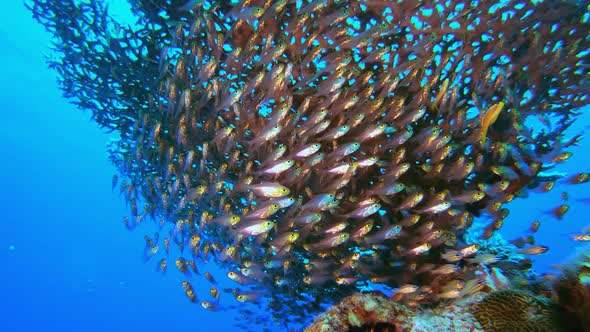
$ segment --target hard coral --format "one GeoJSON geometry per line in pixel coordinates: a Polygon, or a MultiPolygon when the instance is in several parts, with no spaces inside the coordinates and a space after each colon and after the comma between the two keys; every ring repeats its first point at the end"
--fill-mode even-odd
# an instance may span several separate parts
{"type": "Polygon", "coordinates": [[[559,311],[550,301],[544,298],[536,296],[527,292],[516,290],[505,290],[490,294],[480,302],[476,304],[472,307],[471,312],[483,327],[486,332],[501,331],[524,331],[528,332],[537,331],[562,331],[559,311]]]}
{"type": "Polygon", "coordinates": [[[409,325],[414,315],[414,313],[405,306],[391,300],[379,292],[373,292],[371,293],[358,293],[346,298],[322,315],[315,319],[311,325],[304,330],[308,332],[349,331],[393,331],[398,332],[405,331],[409,331],[409,325]]]}
{"type": "Polygon", "coordinates": [[[590,285],[588,278],[590,271],[590,254],[584,253],[564,267],[564,272],[553,284],[553,296],[550,300],[544,289],[532,287],[527,287],[531,292],[520,289],[512,289],[487,292],[492,288],[466,296],[451,302],[443,301],[430,309],[423,306],[410,307],[396,302],[393,298],[388,298],[379,292],[352,295],[333,307],[314,321],[305,331],[313,332],[320,331],[391,331],[418,332],[441,331],[501,332],[568,331],[584,332],[590,330],[590,285]]]}
{"type": "Polygon", "coordinates": [[[567,273],[557,280],[554,286],[555,296],[553,300],[522,290],[513,289],[492,292],[488,294],[481,292],[450,302],[441,302],[434,308],[410,308],[391,299],[378,292],[352,295],[331,308],[325,313],[317,318],[305,331],[310,332],[339,331],[364,331],[427,332],[434,331],[513,332],[590,331],[590,318],[587,314],[590,310],[590,285],[580,282],[579,274],[567,273]]]}
{"type": "Polygon", "coordinates": [[[469,309],[483,298],[483,293],[477,294],[448,303],[442,303],[433,309],[412,309],[391,299],[378,292],[362,294],[355,294],[345,299],[314,320],[312,324],[305,330],[306,332],[337,331],[362,331],[383,332],[387,331],[402,332],[460,331],[481,332],[485,331],[471,313],[469,309]]]}
{"type": "Polygon", "coordinates": [[[450,302],[442,302],[433,309],[423,309],[416,314],[411,332],[451,331],[460,331],[481,332],[485,331],[471,313],[470,309],[474,304],[479,302],[485,295],[485,293],[476,293],[476,294],[450,302]]]}

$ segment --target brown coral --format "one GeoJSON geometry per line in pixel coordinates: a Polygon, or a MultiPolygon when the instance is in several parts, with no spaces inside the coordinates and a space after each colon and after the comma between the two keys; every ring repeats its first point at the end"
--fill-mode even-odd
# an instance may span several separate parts
{"type": "Polygon", "coordinates": [[[590,284],[582,282],[584,271],[584,264],[576,271],[566,271],[561,277],[557,279],[553,285],[553,299],[562,311],[568,326],[569,330],[582,332],[586,331],[590,331],[590,284]]]}
{"type": "Polygon", "coordinates": [[[561,323],[559,311],[548,299],[538,297],[527,292],[515,290],[507,290],[492,293],[483,300],[473,306],[471,312],[483,327],[486,332],[501,331],[525,331],[527,332],[540,331],[546,332],[551,331],[563,331],[564,329],[559,327],[561,323]]]}
{"type": "Polygon", "coordinates": [[[310,326],[304,330],[307,332],[348,331],[392,331],[396,332],[409,331],[412,318],[415,314],[403,305],[390,300],[380,292],[374,292],[372,293],[357,293],[343,300],[338,304],[329,309],[326,313],[316,318],[310,326]]]}

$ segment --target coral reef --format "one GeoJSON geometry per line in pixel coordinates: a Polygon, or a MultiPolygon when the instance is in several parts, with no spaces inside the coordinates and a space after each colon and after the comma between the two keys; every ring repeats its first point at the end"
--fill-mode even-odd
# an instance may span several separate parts
{"type": "Polygon", "coordinates": [[[469,308],[483,298],[482,293],[431,308],[418,310],[409,308],[403,304],[396,302],[379,292],[361,294],[354,294],[340,302],[318,317],[304,331],[308,332],[341,331],[376,331],[415,332],[442,331],[484,331],[470,312],[469,308]]]}
{"type": "MultiPolygon", "coordinates": [[[[277,321],[300,323],[324,305],[334,303],[372,282],[401,290],[394,296],[412,308],[434,301],[458,299],[478,291],[477,277],[530,268],[517,259],[500,261],[488,247],[480,254],[478,244],[464,237],[478,215],[490,220],[480,237],[490,239],[510,212],[502,206],[530,183],[543,183],[542,172],[569,157],[567,147],[577,142],[562,136],[578,115],[576,108],[590,104],[590,7],[587,2],[549,1],[322,1],[258,0],[236,1],[130,0],[138,24],[128,28],[112,20],[102,2],[94,0],[31,0],[27,3],[35,18],[54,34],[54,51],[50,60],[65,95],[87,111],[100,126],[119,135],[108,151],[119,173],[113,181],[127,201],[131,212],[123,221],[132,230],[152,218],[157,232],[146,235],[145,260],[158,259],[157,268],[163,272],[172,253],[178,270],[189,278],[201,263],[211,261],[221,265],[239,290],[222,290],[240,302],[264,303],[277,321]]],[[[211,297],[199,296],[201,307],[212,311],[220,307],[218,289],[211,290],[211,297]]],[[[197,302],[189,282],[182,284],[191,302],[197,302]]]]}
{"type": "Polygon", "coordinates": [[[557,306],[551,303],[549,299],[518,290],[505,290],[486,294],[480,293],[448,303],[444,302],[431,309],[411,309],[386,297],[382,294],[355,294],[342,301],[317,318],[304,330],[308,332],[347,331],[385,331],[408,332],[448,331],[515,332],[534,332],[567,331],[563,326],[563,319],[557,306]]]}
{"type": "Polygon", "coordinates": [[[484,331],[476,319],[475,320],[470,310],[471,306],[481,300],[484,295],[483,293],[478,293],[464,298],[438,305],[431,309],[422,309],[418,311],[414,317],[413,325],[409,332],[453,331],[466,331],[477,332],[484,331]]]}
{"type": "Polygon", "coordinates": [[[471,308],[471,312],[481,325],[486,332],[499,332],[503,331],[526,332],[542,332],[561,331],[560,325],[561,323],[558,310],[548,299],[536,296],[527,292],[518,290],[504,290],[502,291],[494,292],[485,297],[482,301],[476,304],[471,308]]]}
{"type": "Polygon", "coordinates": [[[392,301],[380,292],[373,292],[371,293],[358,293],[346,298],[319,317],[304,331],[313,332],[350,331],[368,331],[372,329],[376,331],[407,331],[410,327],[413,317],[413,311],[402,304],[392,301]]]}
{"type": "Polygon", "coordinates": [[[379,292],[352,295],[331,308],[325,313],[316,318],[304,331],[310,332],[327,331],[386,331],[409,332],[447,331],[497,332],[568,332],[572,331],[581,332],[590,331],[590,284],[587,279],[590,268],[588,251],[576,260],[570,263],[565,271],[555,279],[548,293],[542,292],[535,293],[516,288],[494,291],[488,288],[483,291],[452,301],[441,301],[429,307],[410,308],[379,292]]]}

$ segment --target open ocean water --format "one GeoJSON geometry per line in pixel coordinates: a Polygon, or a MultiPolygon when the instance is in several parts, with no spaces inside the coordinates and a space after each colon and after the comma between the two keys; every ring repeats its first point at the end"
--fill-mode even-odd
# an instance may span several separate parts
{"type": "MultiPolygon", "coordinates": [[[[0,13],[0,171],[0,331],[234,331],[235,310],[209,312],[189,302],[179,284],[183,277],[172,265],[165,276],[155,271],[155,261],[143,262],[144,235],[154,231],[151,225],[143,225],[132,231],[125,229],[121,219],[128,214],[124,199],[117,190],[111,192],[111,181],[116,168],[108,162],[106,146],[111,138],[90,121],[90,114],[77,109],[66,100],[57,86],[54,72],[47,68],[43,57],[49,53],[49,36],[19,0],[3,1],[0,13]]],[[[551,272],[551,264],[560,264],[584,245],[568,236],[590,226],[590,183],[573,186],[560,185],[544,195],[532,193],[526,198],[517,198],[509,206],[510,214],[500,231],[509,240],[523,234],[533,220],[541,220],[541,228],[535,236],[536,243],[548,246],[550,250],[542,255],[532,256],[537,273],[551,272]],[[559,221],[545,212],[560,204],[570,204],[570,211],[559,221]],[[567,191],[569,198],[566,203],[559,195],[567,191]]],[[[572,147],[573,157],[553,170],[570,174],[590,171],[590,139],[586,134],[578,147],[572,147]]],[[[570,137],[589,128],[590,122],[590,109],[584,108],[577,122],[568,132],[570,137]]],[[[195,284],[197,296],[208,291],[207,285],[195,284]]],[[[219,276],[226,274],[211,265],[203,268],[219,276]]]]}

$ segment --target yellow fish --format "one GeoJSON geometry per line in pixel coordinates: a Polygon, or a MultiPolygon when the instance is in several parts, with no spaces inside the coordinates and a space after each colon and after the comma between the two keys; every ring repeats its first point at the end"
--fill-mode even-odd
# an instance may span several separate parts
{"type": "Polygon", "coordinates": [[[497,119],[499,115],[503,109],[505,104],[504,102],[500,102],[491,106],[487,111],[481,118],[480,125],[481,123],[480,146],[484,147],[483,146],[487,138],[487,132],[489,128],[497,119]]]}

